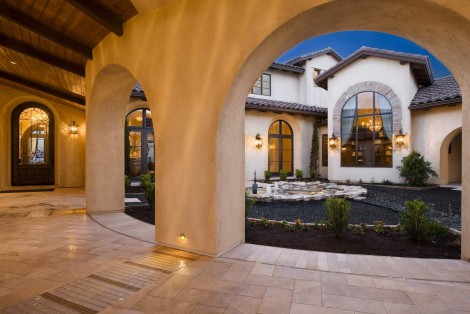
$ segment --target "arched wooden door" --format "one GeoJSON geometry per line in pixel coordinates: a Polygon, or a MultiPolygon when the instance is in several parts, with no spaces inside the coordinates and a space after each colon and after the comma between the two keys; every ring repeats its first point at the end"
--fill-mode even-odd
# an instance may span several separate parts
{"type": "Polygon", "coordinates": [[[55,176],[54,173],[54,117],[52,111],[44,105],[33,102],[28,102],[17,106],[13,111],[11,119],[12,148],[11,155],[11,164],[12,173],[11,180],[13,186],[38,185],[53,185],[55,176]]]}
{"type": "Polygon", "coordinates": [[[291,126],[286,121],[278,120],[270,125],[268,137],[269,147],[269,156],[268,154],[269,169],[274,175],[278,175],[281,169],[287,171],[288,175],[293,175],[293,132],[291,126]]]}

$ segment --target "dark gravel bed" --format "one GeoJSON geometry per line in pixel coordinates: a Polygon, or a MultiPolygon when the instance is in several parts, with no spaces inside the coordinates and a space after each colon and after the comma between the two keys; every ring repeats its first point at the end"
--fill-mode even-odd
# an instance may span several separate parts
{"type": "MultiPolygon", "coordinates": [[[[280,221],[284,220],[293,222],[298,218],[307,223],[326,221],[327,219],[326,213],[324,208],[323,201],[312,200],[305,202],[278,202],[264,203],[260,202],[255,204],[250,216],[252,218],[266,218],[270,220],[276,220],[280,221]]],[[[381,220],[386,224],[397,224],[399,220],[399,212],[390,209],[364,203],[357,201],[351,201],[352,205],[350,222],[353,224],[359,224],[364,222],[368,224],[373,224],[373,221],[381,220]]]]}
{"type": "MultiPolygon", "coordinates": [[[[460,212],[461,208],[461,192],[453,190],[449,188],[436,188],[421,190],[412,190],[397,188],[364,185],[368,192],[364,201],[352,201],[351,219],[351,223],[356,224],[364,222],[371,225],[375,220],[382,220],[386,224],[397,224],[399,220],[399,214],[403,209],[403,203],[407,200],[411,200],[419,198],[430,205],[430,216],[440,221],[449,227],[460,230],[461,226],[460,212]]],[[[250,216],[252,218],[265,218],[273,220],[279,220],[294,221],[299,218],[306,222],[317,222],[327,219],[323,205],[323,201],[312,201],[303,202],[286,202],[256,203],[250,216]]]]}

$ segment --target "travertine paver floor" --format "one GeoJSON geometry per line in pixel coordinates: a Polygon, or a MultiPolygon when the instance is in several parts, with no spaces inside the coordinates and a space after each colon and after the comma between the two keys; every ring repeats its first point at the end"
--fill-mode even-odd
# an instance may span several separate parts
{"type": "MultiPolygon", "coordinates": [[[[362,268],[353,268],[354,263],[346,255],[350,274],[340,255],[334,256],[318,254],[317,265],[324,265],[311,270],[314,252],[295,253],[242,245],[218,258],[201,257],[168,275],[164,280],[147,286],[106,309],[103,313],[428,313],[462,313],[470,310],[470,264],[462,261],[413,260],[410,264],[392,264],[389,258],[354,257],[362,268]],[[413,274],[418,275],[421,267],[426,277],[435,272],[441,272],[460,276],[438,280],[412,280],[384,277],[382,273],[374,273],[382,264],[413,268],[413,274]],[[292,266],[281,266],[283,260],[292,266]],[[359,269],[365,274],[356,274],[359,269]]],[[[152,253],[157,245],[131,238],[102,227],[84,215],[67,215],[40,217],[0,217],[0,311],[5,311],[8,307],[70,282],[112,267],[117,264],[152,253]]],[[[388,266],[379,269],[386,270],[388,266]]]]}

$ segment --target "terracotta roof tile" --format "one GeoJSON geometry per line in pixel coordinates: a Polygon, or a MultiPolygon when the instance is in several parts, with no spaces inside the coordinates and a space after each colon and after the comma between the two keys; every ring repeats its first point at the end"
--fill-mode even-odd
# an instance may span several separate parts
{"type": "Polygon", "coordinates": [[[245,109],[251,109],[264,110],[278,112],[294,113],[308,115],[317,115],[326,116],[328,110],[325,108],[284,101],[258,98],[251,97],[247,97],[246,102],[245,109]]]}
{"type": "Polygon", "coordinates": [[[435,79],[433,84],[429,86],[423,86],[419,88],[410,105],[408,109],[413,110],[427,108],[442,105],[456,104],[462,102],[462,95],[458,84],[453,76],[448,76],[435,79]]]}
{"type": "Polygon", "coordinates": [[[336,59],[338,61],[344,60],[343,59],[333,48],[329,47],[307,54],[297,57],[287,62],[286,63],[286,64],[291,65],[296,65],[301,62],[318,56],[326,54],[330,55],[336,59]]]}

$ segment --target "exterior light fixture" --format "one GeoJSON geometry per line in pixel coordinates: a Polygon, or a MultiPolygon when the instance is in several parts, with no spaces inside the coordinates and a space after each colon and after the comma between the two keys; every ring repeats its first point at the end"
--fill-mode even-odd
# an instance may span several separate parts
{"type": "Polygon", "coordinates": [[[335,149],[337,146],[337,138],[333,132],[331,139],[330,137],[329,140],[329,146],[331,149],[335,149]]]}
{"type": "Polygon", "coordinates": [[[76,121],[72,121],[72,122],[69,126],[69,133],[72,134],[78,134],[78,124],[77,126],[76,121]]]}
{"type": "Polygon", "coordinates": [[[405,145],[405,139],[406,133],[405,135],[402,131],[402,129],[400,129],[398,134],[395,135],[395,142],[396,146],[401,147],[405,145]]]}
{"type": "Polygon", "coordinates": [[[263,144],[263,140],[258,132],[255,137],[255,147],[259,149],[261,149],[261,148],[263,144]]]}
{"type": "Polygon", "coordinates": [[[179,237],[181,241],[182,239],[182,241],[186,240],[186,237],[184,233],[181,233],[179,237]]]}

